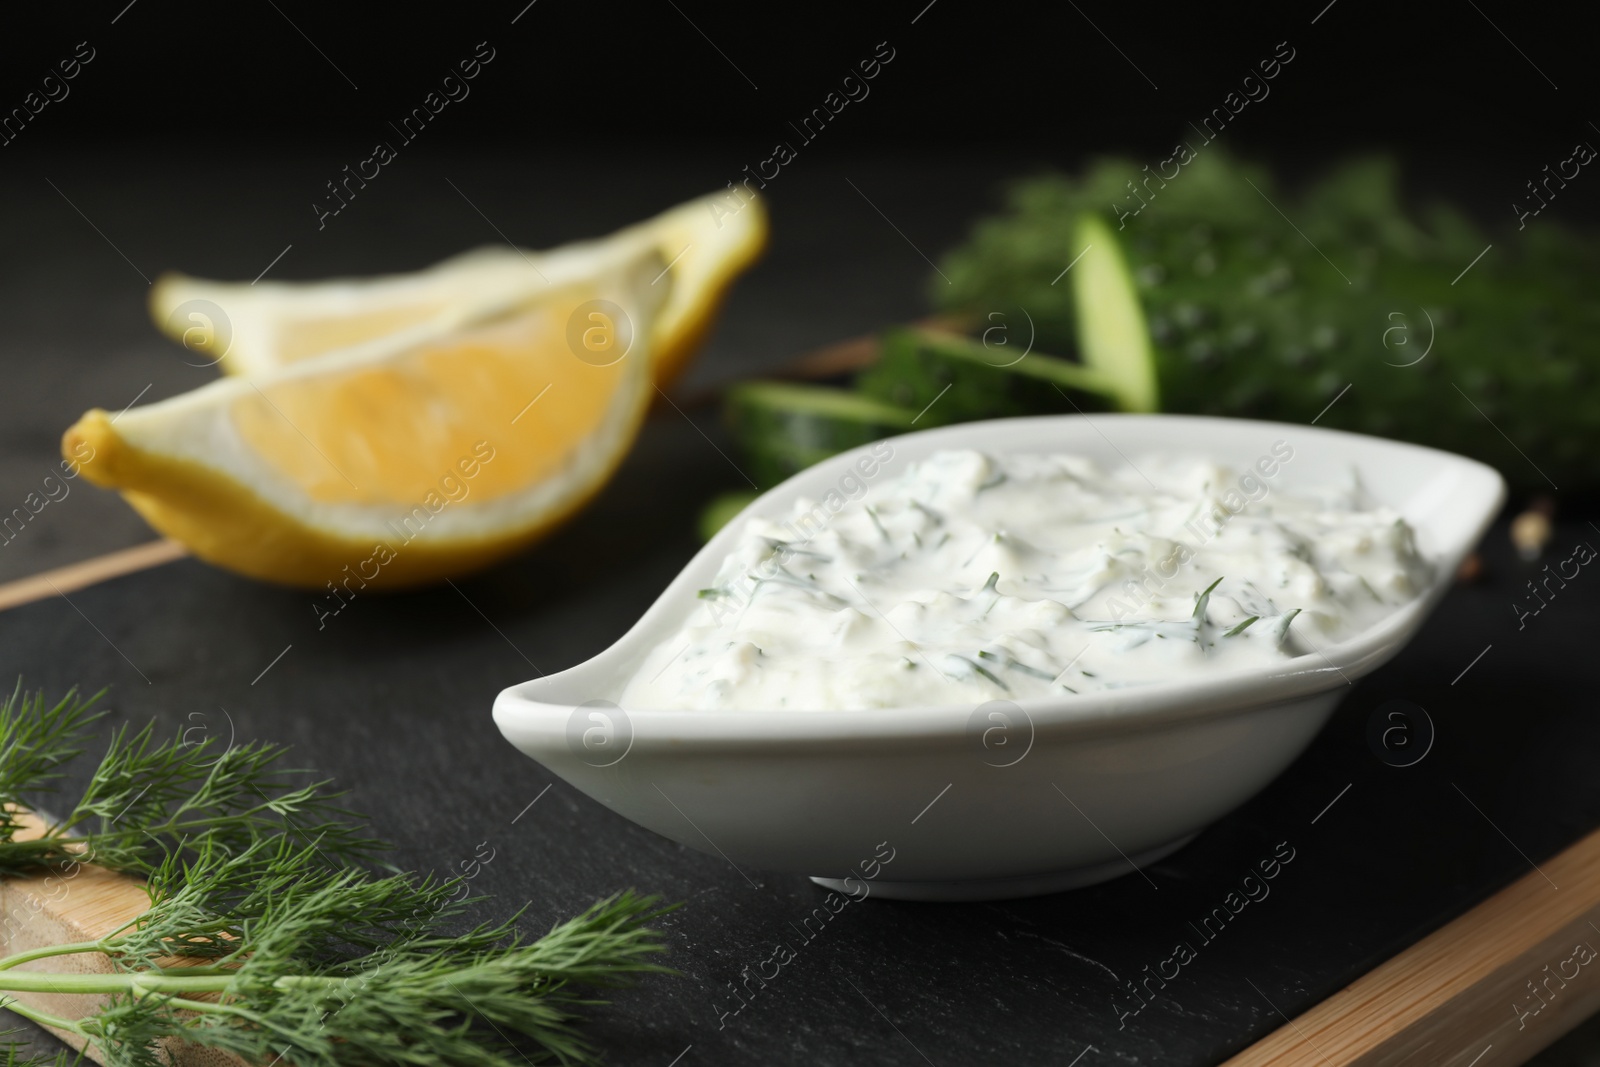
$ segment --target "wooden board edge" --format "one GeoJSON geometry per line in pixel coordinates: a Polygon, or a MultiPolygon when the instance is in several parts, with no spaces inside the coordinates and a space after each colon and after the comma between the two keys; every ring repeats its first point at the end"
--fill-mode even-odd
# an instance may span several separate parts
{"type": "Polygon", "coordinates": [[[1522,1063],[1600,1009],[1600,851],[1600,831],[1594,831],[1532,871],[1225,1062],[1221,1067],[1342,1067],[1346,1065],[1444,1065],[1466,1067],[1522,1063]]]}
{"type": "Polygon", "coordinates": [[[187,554],[186,549],[176,541],[161,539],[106,554],[0,585],[0,611],[71,592],[117,577],[143,570],[176,560],[187,554]]]}
{"type": "MultiPolygon", "coordinates": [[[[97,940],[125,926],[148,909],[150,901],[142,880],[88,863],[69,860],[36,873],[0,878],[0,957],[53,945],[97,940]]],[[[64,1019],[78,1019],[93,1014],[110,999],[103,995],[21,992],[7,995],[22,1005],[64,1019]]],[[[167,1038],[160,1046],[169,1067],[249,1067],[241,1057],[218,1050],[167,1038]]],[[[114,969],[110,959],[97,953],[81,953],[23,963],[18,970],[72,974],[110,974],[114,969]]],[[[76,1034],[50,1025],[46,1030],[94,1063],[106,1063],[102,1051],[76,1034]]],[[[22,812],[19,841],[42,835],[46,823],[31,812],[22,812]]],[[[201,961],[170,959],[160,961],[166,966],[180,966],[201,961]]]]}

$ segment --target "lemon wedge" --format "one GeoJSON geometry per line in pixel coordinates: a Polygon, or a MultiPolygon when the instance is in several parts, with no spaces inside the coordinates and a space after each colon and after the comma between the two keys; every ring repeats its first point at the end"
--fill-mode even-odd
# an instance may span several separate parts
{"type": "Polygon", "coordinates": [[[497,245],[461,254],[416,273],[310,283],[221,283],[169,272],[158,279],[151,292],[150,311],[159,328],[188,347],[197,366],[218,363],[229,373],[258,374],[315,356],[429,324],[445,324],[478,311],[589,277],[650,247],[662,255],[673,281],[668,301],[656,317],[651,342],[657,384],[666,385],[684,369],[710,327],[732,282],[765,248],[768,226],[765,204],[753,194],[726,194],[695,199],[609,236],[538,252],[497,245]]]}
{"type": "Polygon", "coordinates": [[[63,437],[63,453],[94,484],[118,489],[152,526],[210,562],[250,576],[288,584],[353,592],[372,583],[390,588],[434,581],[482,567],[531,543],[572,513],[602,486],[632,444],[654,391],[649,343],[673,281],[660,254],[647,248],[582,281],[549,288],[456,322],[417,325],[377,340],[265,373],[227,377],[171,399],[119,413],[91,410],[63,437]]]}

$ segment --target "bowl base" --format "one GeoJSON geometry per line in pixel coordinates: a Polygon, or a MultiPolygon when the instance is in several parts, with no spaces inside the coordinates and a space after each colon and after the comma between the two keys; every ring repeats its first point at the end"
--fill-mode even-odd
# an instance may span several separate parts
{"type": "MultiPolygon", "coordinates": [[[[1122,858],[1060,871],[998,878],[938,881],[870,881],[870,896],[884,899],[926,902],[969,902],[992,901],[1037,896],[1090,886],[1135,872],[1129,866],[1140,868],[1163,859],[1192,841],[1197,834],[1190,834],[1175,841],[1122,858]]],[[[854,897],[860,893],[860,879],[838,879],[812,876],[810,880],[819,885],[854,897]]]]}

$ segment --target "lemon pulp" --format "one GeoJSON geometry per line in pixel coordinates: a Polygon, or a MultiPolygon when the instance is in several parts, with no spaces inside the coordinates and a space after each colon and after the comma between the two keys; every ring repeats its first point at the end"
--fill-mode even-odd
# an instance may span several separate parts
{"type": "Polygon", "coordinates": [[[627,370],[622,361],[600,367],[574,358],[551,314],[544,311],[423,346],[397,360],[323,377],[297,377],[256,388],[233,401],[229,415],[239,435],[273,470],[319,502],[415,503],[487,446],[494,454],[491,462],[479,461],[470,489],[475,499],[492,500],[558,474],[575,445],[598,431],[627,370]]]}

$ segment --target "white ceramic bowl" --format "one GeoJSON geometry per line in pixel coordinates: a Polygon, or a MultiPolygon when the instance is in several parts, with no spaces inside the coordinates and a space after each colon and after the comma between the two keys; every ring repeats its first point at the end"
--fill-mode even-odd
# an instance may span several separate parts
{"type": "MultiPolygon", "coordinates": [[[[1094,415],[995,420],[928,430],[891,439],[893,454],[876,481],[939,449],[972,448],[995,453],[1061,451],[1086,455],[1109,468],[1142,454],[1179,451],[1245,469],[1283,440],[1295,451],[1272,482],[1274,492],[1334,480],[1354,466],[1370,496],[1404,514],[1436,571],[1430,590],[1359,636],[1267,670],[1245,670],[1184,681],[993,707],[950,706],[868,711],[655,711],[617,708],[615,702],[646,653],[680,626],[737,538],[741,521],[731,523],[700,551],[636,625],[605,653],[572,669],[507,688],[494,703],[495,722],[516,747],[589,796],[643,826],[738,866],[800,873],[849,892],[907,899],[995,899],[1071,888],[1124,874],[1171,851],[1261,789],[1304,749],[1354,682],[1395,655],[1432,609],[1504,500],[1504,481],[1488,466],[1436,450],[1316,427],[1204,417],[1094,415]]],[[[786,515],[796,495],[822,499],[865,449],[832,457],[761,496],[745,514],[786,515]]]]}

